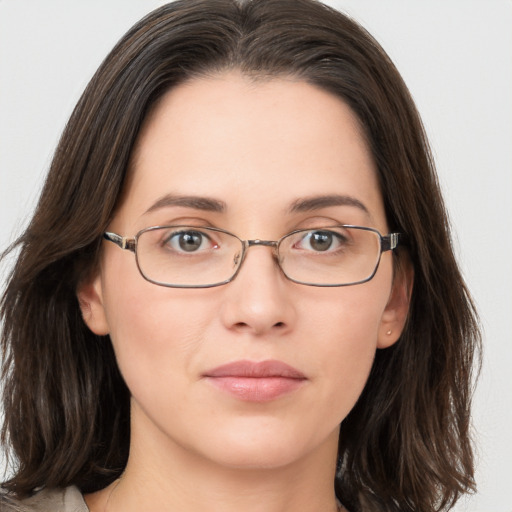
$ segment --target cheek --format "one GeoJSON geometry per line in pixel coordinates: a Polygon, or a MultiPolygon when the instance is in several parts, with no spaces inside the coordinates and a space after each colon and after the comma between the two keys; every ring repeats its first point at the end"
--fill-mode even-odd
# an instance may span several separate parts
{"type": "Polygon", "coordinates": [[[319,372],[316,377],[322,384],[318,398],[324,404],[337,404],[336,408],[332,408],[332,414],[336,414],[340,421],[348,414],[361,394],[370,372],[375,356],[381,317],[386,305],[390,283],[388,279],[381,283],[378,279],[356,287],[341,289],[329,300],[317,301],[314,306],[310,307],[307,314],[312,318],[316,317],[319,321],[309,326],[309,339],[314,349],[304,350],[307,355],[316,359],[319,372]]]}
{"type": "Polygon", "coordinates": [[[326,357],[323,366],[327,378],[333,385],[329,386],[327,399],[340,401],[342,418],[346,416],[357,400],[365,385],[374,360],[377,342],[377,324],[366,316],[360,318],[359,311],[355,310],[347,318],[343,315],[338,324],[339,332],[338,336],[331,336],[330,350],[325,350],[326,357]]]}
{"type": "Polygon", "coordinates": [[[167,388],[176,386],[202,345],[202,327],[210,318],[214,311],[211,302],[200,301],[187,291],[160,287],[143,280],[140,275],[128,272],[116,272],[116,276],[123,275],[122,287],[114,286],[112,282],[107,283],[105,298],[105,307],[110,330],[110,335],[120,370],[129,388],[135,396],[140,389],[148,389],[152,386],[167,388]]]}

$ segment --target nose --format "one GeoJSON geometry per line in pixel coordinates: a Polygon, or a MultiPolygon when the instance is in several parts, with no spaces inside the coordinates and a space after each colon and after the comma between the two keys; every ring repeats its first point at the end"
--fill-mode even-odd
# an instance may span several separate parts
{"type": "Polygon", "coordinates": [[[293,298],[296,286],[283,275],[275,259],[273,247],[268,247],[263,244],[251,244],[247,251],[242,265],[236,278],[224,287],[225,296],[221,306],[221,319],[226,328],[233,331],[248,333],[259,336],[271,333],[276,334],[282,334],[292,329],[295,319],[295,308],[293,298]]]}

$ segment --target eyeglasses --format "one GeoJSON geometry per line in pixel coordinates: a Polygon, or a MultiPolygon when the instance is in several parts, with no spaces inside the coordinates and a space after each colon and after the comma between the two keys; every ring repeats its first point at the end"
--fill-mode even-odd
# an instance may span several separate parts
{"type": "Polygon", "coordinates": [[[205,288],[223,285],[233,280],[239,272],[248,249],[253,246],[267,246],[273,249],[275,259],[286,278],[298,284],[323,287],[335,287],[359,284],[371,280],[376,273],[382,253],[394,249],[403,242],[404,234],[393,233],[383,236],[374,228],[349,225],[341,225],[295,230],[276,241],[260,240],[243,240],[231,233],[219,228],[182,225],[148,227],[138,232],[133,239],[110,232],[104,233],[104,238],[135,254],[137,266],[142,276],[148,281],[161,286],[180,288],[205,288]]]}

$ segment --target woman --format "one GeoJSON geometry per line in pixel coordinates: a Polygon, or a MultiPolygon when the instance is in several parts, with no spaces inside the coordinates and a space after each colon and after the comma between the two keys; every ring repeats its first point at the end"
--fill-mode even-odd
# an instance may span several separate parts
{"type": "Polygon", "coordinates": [[[6,510],[218,510],[313,511],[447,510],[463,492],[473,489],[473,464],[468,429],[472,359],[479,337],[474,311],[453,256],[446,216],[421,123],[404,83],[382,49],[363,29],[341,14],[309,0],[271,0],[251,2],[191,0],[161,7],[130,30],[103,63],[79,102],[62,137],[34,218],[17,244],[21,251],[2,301],[6,420],[3,435],[19,462],[13,477],[4,484],[6,510]]]}

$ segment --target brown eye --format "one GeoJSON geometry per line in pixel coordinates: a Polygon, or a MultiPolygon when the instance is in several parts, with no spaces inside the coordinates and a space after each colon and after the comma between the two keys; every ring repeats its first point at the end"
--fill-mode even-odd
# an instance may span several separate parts
{"type": "Polygon", "coordinates": [[[309,239],[309,244],[312,249],[316,251],[325,251],[331,248],[333,244],[333,233],[324,231],[318,231],[310,234],[309,239]]]}
{"type": "Polygon", "coordinates": [[[172,234],[166,238],[165,244],[171,247],[174,251],[191,253],[211,248],[210,238],[206,234],[199,231],[181,231],[172,234]]]}
{"type": "Polygon", "coordinates": [[[313,230],[309,231],[305,231],[301,238],[294,246],[295,248],[314,253],[324,253],[329,252],[329,254],[343,247],[347,241],[346,237],[341,233],[331,230],[313,230]]]}

